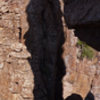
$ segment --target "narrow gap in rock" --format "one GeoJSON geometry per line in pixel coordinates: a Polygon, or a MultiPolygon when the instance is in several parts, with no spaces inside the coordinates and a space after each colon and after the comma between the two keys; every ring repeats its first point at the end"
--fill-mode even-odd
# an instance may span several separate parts
{"type": "Polygon", "coordinates": [[[21,27],[17,28],[19,29],[19,40],[21,43],[22,33],[22,28],[21,27]]]}

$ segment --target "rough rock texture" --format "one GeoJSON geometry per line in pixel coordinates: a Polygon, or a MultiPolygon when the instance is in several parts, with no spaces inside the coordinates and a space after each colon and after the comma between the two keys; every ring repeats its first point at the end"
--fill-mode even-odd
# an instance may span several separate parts
{"type": "Polygon", "coordinates": [[[37,100],[54,100],[54,98],[58,98],[61,100],[62,98],[62,88],[61,81],[62,75],[60,74],[59,76],[59,69],[63,70],[64,65],[62,60],[60,56],[61,56],[61,47],[64,40],[63,29],[61,21],[61,14],[59,2],[58,0],[53,0],[49,1],[45,0],[44,1],[38,0],[1,0],[0,3],[0,32],[1,56],[1,66],[0,64],[1,72],[1,77],[0,77],[2,81],[0,81],[0,98],[3,100],[29,100],[33,99],[33,92],[34,94],[34,99],[37,100]],[[23,44],[24,42],[24,33],[25,35],[25,45],[23,44]],[[51,20],[48,19],[49,16],[51,20]],[[59,65],[63,64],[62,66],[59,65]]]}
{"type": "Polygon", "coordinates": [[[26,17],[22,14],[25,14],[24,9],[26,9],[25,4],[25,0],[0,0],[0,100],[33,100],[33,92],[32,94],[33,88],[33,74],[30,66],[27,60],[27,58],[31,56],[29,52],[28,54],[27,48],[20,42],[20,40],[22,33],[23,32],[29,28],[25,29],[25,28],[27,24],[25,21],[24,25],[20,24],[24,22],[23,20],[26,17]],[[23,18],[22,20],[21,16],[23,16],[23,18]],[[22,9],[24,10],[21,10],[22,9]]]}
{"type": "MultiPolygon", "coordinates": [[[[80,6],[82,2],[82,0],[80,1],[77,0],[73,2],[73,1],[70,0],[68,1],[68,0],[65,0],[65,2],[64,2],[64,8],[65,10],[63,10],[63,12],[65,16],[65,20],[64,20],[64,30],[67,35],[66,35],[66,41],[65,44],[63,45],[63,48],[64,48],[63,58],[64,58],[65,64],[66,65],[66,75],[64,76],[64,78],[63,78],[63,96],[67,100],[68,99],[68,100],[75,97],[72,94],[75,94],[77,96],[77,94],[80,95],[83,99],[85,99],[85,100],[99,100],[100,99],[100,87],[99,84],[100,84],[99,76],[100,76],[100,73],[99,73],[99,67],[100,67],[100,52],[99,52],[100,50],[99,44],[100,44],[99,38],[100,39],[100,36],[99,33],[100,33],[99,27],[97,26],[99,22],[99,18],[97,18],[97,16],[93,16],[93,15],[98,15],[99,16],[99,13],[96,13],[96,10],[99,11],[99,9],[98,9],[99,6],[93,6],[94,4],[98,2],[98,4],[97,5],[99,5],[99,1],[97,0],[97,1],[95,1],[95,3],[92,4],[92,0],[90,4],[87,3],[91,1],[88,0],[85,2],[85,0],[84,0],[84,2],[83,2],[85,4],[86,3],[88,5],[88,7],[87,6],[85,6],[86,7],[86,9],[84,8],[82,9],[83,10],[82,13],[81,13],[79,8],[80,8],[80,6]],[[93,51],[94,51],[94,57],[92,59],[89,59],[86,57],[81,58],[79,57],[81,54],[82,52],[79,46],[76,45],[78,44],[79,41],[79,38],[81,41],[84,41],[85,43],[92,47],[91,48],[93,48],[93,51]],[[65,22],[68,22],[68,23],[66,23],[67,25],[69,25],[69,26],[71,25],[75,27],[78,27],[76,29],[71,29],[71,30],[67,28],[66,29],[65,22]],[[93,22],[94,21],[94,25],[90,23],[88,24],[88,21],[90,22],[93,22]],[[90,9],[89,12],[87,13],[88,7],[90,7],[89,9],[90,9]],[[93,6],[93,9],[92,10],[90,6],[93,6]],[[68,9],[68,7],[70,8],[72,6],[72,8],[71,9],[68,9]],[[75,3],[77,6],[73,6],[75,3]],[[71,11],[71,13],[68,13],[68,11],[71,11]],[[69,3],[69,6],[66,5],[69,3]],[[81,24],[84,24],[84,26],[81,25],[81,24]],[[73,9],[73,7],[77,7],[73,9]],[[92,17],[90,18],[90,14],[92,17]],[[82,20],[80,20],[80,18],[82,18],[82,20]],[[80,15],[77,17],[78,14],[80,15]],[[67,15],[70,15],[70,16],[67,16],[67,15]],[[84,17],[84,15],[87,15],[84,17]],[[89,17],[90,19],[88,20],[89,17]],[[77,4],[76,2],[78,2],[77,4]],[[96,14],[94,14],[95,12],[96,14]],[[70,14],[72,14],[71,16],[70,14]],[[75,19],[74,21],[73,19],[75,19]],[[98,22],[96,20],[98,20],[98,22]]],[[[83,7],[84,5],[81,6],[83,7]]],[[[81,100],[81,99],[78,99],[81,100]]]]}
{"type": "MultiPolygon", "coordinates": [[[[64,45],[64,50],[63,57],[65,62],[66,68],[66,74],[63,79],[63,86],[64,88],[63,93],[63,97],[66,98],[72,94],[74,93],[75,94],[81,95],[81,97],[85,99],[85,98],[88,94],[88,98],[87,96],[86,100],[99,100],[100,98],[100,78],[99,80],[100,75],[99,71],[100,71],[99,69],[100,65],[100,52],[98,50],[96,45],[94,46],[93,44],[94,52],[94,57],[92,59],[88,59],[87,57],[80,58],[79,56],[81,52],[80,49],[81,48],[77,46],[78,40],[81,37],[81,39],[85,40],[84,42],[88,43],[86,40],[87,36],[86,34],[89,34],[87,30],[87,28],[82,28],[82,29],[78,29],[81,30],[81,31],[79,31],[81,36],[76,36],[76,32],[77,31],[73,30],[66,29],[67,33],[66,41],[64,45]],[[83,29],[84,29],[84,31],[82,31],[83,29]],[[92,99],[91,97],[92,94],[92,99]],[[96,99],[93,99],[94,98],[96,99]]],[[[93,38],[95,38],[95,43],[99,42],[98,39],[96,41],[95,35],[93,38]]],[[[93,34],[94,33],[93,29],[90,28],[91,32],[90,30],[91,34],[93,30],[93,34]]],[[[99,30],[98,32],[98,36],[96,35],[98,38],[99,36],[99,30]]],[[[91,39],[93,35],[92,36],[90,33],[91,39]]],[[[95,28],[95,32],[96,34],[96,30],[95,28]]],[[[92,45],[93,42],[90,43],[92,45]]],[[[88,41],[90,41],[89,39],[88,41]]]]}
{"type": "Polygon", "coordinates": [[[31,0],[33,1],[25,0],[0,0],[0,100],[63,100],[62,96],[67,100],[74,97],[74,95],[77,99],[79,94],[79,98],[83,98],[83,99],[87,96],[86,100],[100,100],[100,53],[99,42],[100,32],[97,26],[94,30],[88,27],[83,27],[71,30],[66,27],[64,18],[63,16],[61,21],[61,10],[64,13],[63,9],[64,3],[60,0],[61,6],[57,0],[49,0],[51,1],[43,0],[44,1],[38,0],[31,0]],[[80,56],[82,52],[82,47],[77,45],[78,39],[82,40],[92,47],[95,53],[93,58],[89,59],[86,57],[81,58],[80,56]],[[64,41],[63,34],[63,30],[65,33],[66,41],[63,47],[64,49],[63,58],[66,66],[66,70],[63,63],[61,56],[62,51],[61,46],[64,41]],[[26,41],[24,45],[24,34],[26,34],[25,37],[26,41]],[[66,75],[64,77],[65,71],[66,71],[66,75]],[[63,85],[63,90],[62,88],[63,85]]]}

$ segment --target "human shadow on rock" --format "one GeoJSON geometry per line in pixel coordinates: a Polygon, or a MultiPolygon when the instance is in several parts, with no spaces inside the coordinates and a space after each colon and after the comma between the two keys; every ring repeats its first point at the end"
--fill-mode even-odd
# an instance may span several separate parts
{"type": "Polygon", "coordinates": [[[32,57],[28,59],[30,65],[34,75],[34,91],[33,89],[34,100],[63,100],[62,93],[62,79],[65,74],[65,68],[64,63],[61,57],[62,53],[62,46],[64,42],[64,36],[63,27],[61,19],[62,15],[60,9],[60,5],[59,0],[31,0],[26,10],[27,16],[27,20],[29,24],[29,29],[26,33],[24,37],[26,41],[25,42],[27,49],[31,54],[32,57]]]}

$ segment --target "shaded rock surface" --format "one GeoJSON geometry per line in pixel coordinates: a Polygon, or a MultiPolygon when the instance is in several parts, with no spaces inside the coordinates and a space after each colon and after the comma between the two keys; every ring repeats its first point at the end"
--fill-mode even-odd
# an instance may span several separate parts
{"type": "Polygon", "coordinates": [[[91,26],[96,25],[98,25],[100,21],[100,9],[99,11],[100,7],[100,1],[98,0],[93,1],[95,0],[79,0],[81,1],[77,0],[73,0],[75,1],[69,0],[64,0],[65,4],[65,10],[64,8],[65,14],[64,12],[66,22],[69,27],[76,27],[76,25],[86,25],[91,24],[91,26]]]}
{"type": "MultiPolygon", "coordinates": [[[[75,30],[71,30],[67,29],[66,32],[67,30],[67,36],[66,41],[64,45],[65,52],[63,54],[64,59],[66,67],[66,74],[63,79],[64,90],[63,95],[65,99],[66,97],[71,95],[73,93],[81,95],[84,100],[85,98],[89,92],[90,90],[94,98],[93,100],[99,100],[100,98],[99,99],[100,94],[100,90],[99,83],[100,85],[99,78],[100,75],[99,70],[100,64],[99,60],[100,62],[100,56],[99,58],[100,54],[99,47],[97,49],[97,45],[92,45],[94,44],[93,40],[90,44],[89,40],[90,41],[89,39],[90,37],[91,36],[92,39],[92,36],[90,35],[87,39],[87,35],[89,34],[87,30],[89,29],[87,28],[81,28],[79,32],[80,32],[79,35],[76,33],[76,28],[75,30]],[[86,58],[88,57],[80,58],[79,56],[81,52],[80,46],[79,48],[77,45],[78,39],[84,40],[84,42],[89,43],[92,47],[93,48],[95,53],[93,54],[96,56],[91,59],[86,58]],[[83,34],[86,33],[85,35],[83,34]],[[86,40],[88,39],[88,41],[86,40]],[[85,31],[82,31],[83,30],[85,31]]],[[[98,38],[97,40],[95,37],[96,33],[93,38],[95,38],[95,43],[99,44],[98,38]]],[[[91,32],[95,29],[90,29],[91,31],[89,32],[91,32]]],[[[87,97],[89,99],[87,99],[85,100],[91,100],[89,96],[89,98],[87,97]]],[[[96,36],[99,37],[99,36],[100,35],[96,36]]],[[[99,30],[98,33],[99,35],[99,30]]]]}
{"type": "MultiPolygon", "coordinates": [[[[73,99],[74,95],[72,94],[78,94],[74,96],[77,98],[89,100],[100,100],[100,58],[99,38],[100,37],[99,32],[99,28],[92,29],[87,27],[83,27],[71,30],[66,27],[64,18],[63,16],[61,22],[61,11],[64,13],[64,3],[60,0],[61,6],[57,0],[51,0],[48,2],[45,0],[43,2],[40,0],[35,0],[31,1],[27,0],[0,0],[0,100],[52,100],[56,98],[55,100],[60,100],[64,99],[69,100],[69,98],[73,99]],[[82,40],[92,47],[95,52],[95,57],[88,59],[87,57],[80,59],[81,49],[79,46],[77,46],[78,39],[82,40]],[[64,51],[62,55],[66,66],[65,70],[61,56],[62,51],[61,46],[64,41],[63,34],[64,31],[66,40],[63,46],[64,51]],[[25,45],[23,37],[25,33],[26,43],[25,45]],[[45,54],[47,58],[42,58],[45,54]],[[48,66],[48,62],[49,63],[53,63],[48,66]],[[64,76],[65,72],[66,70],[66,75],[64,76]],[[93,35],[93,33],[96,34],[97,35],[93,35]],[[44,59],[46,60],[44,64],[44,59]],[[37,8],[39,9],[32,9],[37,8]],[[92,42],[89,41],[96,41],[92,42]]],[[[84,10],[84,13],[76,12],[80,14],[79,17],[80,19],[82,17],[84,20],[76,22],[70,24],[86,24],[88,20],[87,19],[92,13],[95,13],[95,8],[91,10],[92,6],[99,1],[96,0],[94,4],[92,0],[90,4],[91,12],[89,16],[87,14],[85,19],[83,16],[87,11],[84,10]]],[[[66,10],[66,1],[65,2],[65,8],[66,10]]],[[[67,13],[65,10],[65,15],[65,17],[67,13]]],[[[93,16],[91,16],[91,19],[95,17],[93,16]]],[[[96,7],[98,8],[99,2],[96,7]]],[[[75,11],[78,9],[79,5],[75,11]]],[[[96,17],[97,21],[98,21],[97,17],[96,17]]],[[[84,4],[85,6],[85,1],[84,4]]]]}
{"type": "Polygon", "coordinates": [[[35,87],[33,91],[35,96],[34,96],[36,100],[59,100],[57,99],[62,100],[62,84],[61,80],[64,74],[64,72],[63,71],[65,66],[61,57],[62,51],[62,45],[64,42],[64,35],[62,23],[61,18],[62,14],[61,13],[60,7],[59,0],[42,0],[44,1],[38,0],[31,0],[28,6],[26,11],[28,15],[29,29],[26,33],[25,35],[25,39],[26,39],[25,43],[29,52],[31,53],[32,57],[33,58],[29,59],[29,62],[33,70],[34,75],[35,79],[35,87]],[[30,7],[31,5],[31,9],[30,11],[30,7]],[[58,71],[60,70],[61,72],[58,71]]]}
{"type": "Polygon", "coordinates": [[[99,36],[100,31],[98,27],[99,19],[99,7],[98,5],[100,4],[98,0],[94,1],[84,0],[77,1],[79,0],[71,1],[73,0],[65,0],[64,5],[64,10],[63,10],[65,18],[65,21],[68,26],[72,28],[74,26],[75,29],[68,29],[65,25],[64,31],[65,31],[67,35],[65,44],[63,45],[64,49],[63,57],[65,62],[66,68],[66,74],[63,79],[63,96],[65,99],[72,94],[76,94],[80,95],[83,99],[88,100],[99,100],[100,98],[99,83],[100,85],[99,79],[98,79],[100,75],[98,72],[99,72],[100,62],[99,63],[100,59],[99,57],[100,51],[99,46],[100,42],[99,40],[100,34],[99,36]],[[90,46],[94,49],[94,55],[96,56],[91,59],[87,59],[89,58],[85,57],[81,59],[79,56],[82,52],[79,46],[77,46],[79,39],[84,42],[90,46]],[[95,2],[96,3],[98,2],[97,6],[95,6],[95,2]],[[95,12],[98,11],[98,13],[95,12]],[[97,17],[98,15],[98,19],[97,17]],[[89,3],[90,2],[92,3],[89,3]],[[81,8],[83,9],[80,9],[81,8]]]}

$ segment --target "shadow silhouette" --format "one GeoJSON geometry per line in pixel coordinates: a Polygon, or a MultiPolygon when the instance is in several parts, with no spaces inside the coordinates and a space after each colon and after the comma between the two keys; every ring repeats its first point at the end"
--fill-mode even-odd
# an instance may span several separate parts
{"type": "Polygon", "coordinates": [[[83,41],[89,45],[93,48],[97,50],[98,51],[100,51],[100,30],[99,26],[94,26],[93,28],[90,24],[90,26],[82,26],[75,28],[75,35],[82,41],[83,41]]]}
{"type": "Polygon", "coordinates": [[[94,97],[94,96],[90,91],[85,99],[86,100],[95,100],[94,97]]]}
{"type": "MultiPolygon", "coordinates": [[[[83,100],[83,98],[79,95],[77,94],[73,94],[71,95],[64,100],[83,100]]],[[[85,99],[86,100],[95,100],[93,95],[90,91],[85,99]]]]}
{"type": "Polygon", "coordinates": [[[30,65],[34,75],[34,84],[35,86],[33,91],[34,99],[35,100],[63,100],[62,93],[62,79],[65,74],[65,68],[64,63],[61,57],[62,53],[62,45],[64,42],[64,36],[63,27],[61,19],[62,15],[60,9],[60,5],[59,0],[30,0],[30,2],[28,6],[27,7],[26,11],[28,18],[27,16],[27,20],[29,24],[29,29],[26,33],[24,37],[26,41],[25,42],[27,49],[31,54],[32,57],[28,59],[30,65]]]}
{"type": "Polygon", "coordinates": [[[81,96],[77,94],[72,94],[72,95],[66,98],[65,100],[83,100],[81,96]]]}

